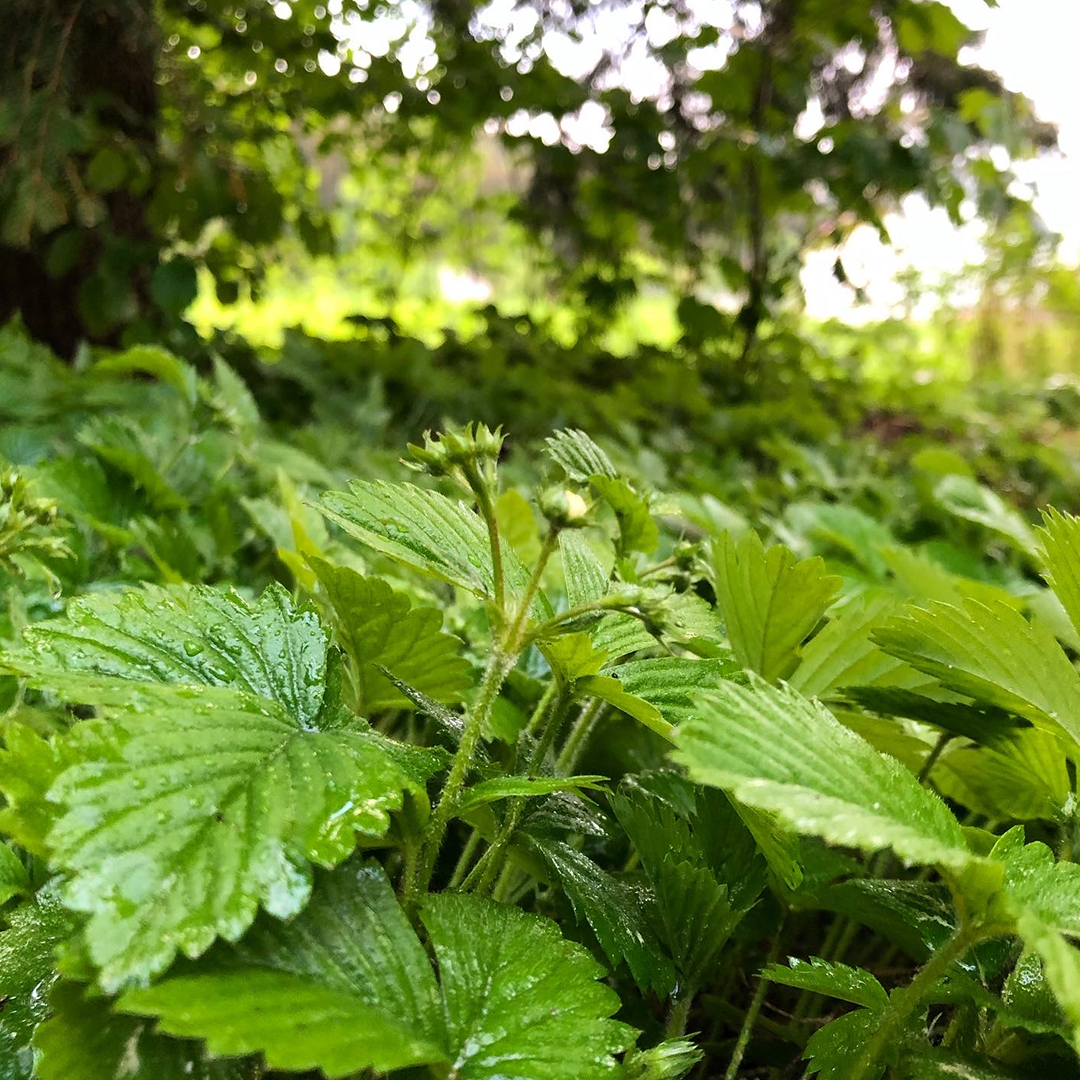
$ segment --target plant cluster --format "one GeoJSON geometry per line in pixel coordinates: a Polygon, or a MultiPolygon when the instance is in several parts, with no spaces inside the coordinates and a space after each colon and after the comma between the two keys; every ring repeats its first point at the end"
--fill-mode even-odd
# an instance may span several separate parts
{"type": "Polygon", "coordinates": [[[908,478],[866,472],[854,447],[843,460],[790,443],[717,495],[679,485],[657,451],[561,428],[526,455],[485,424],[447,425],[407,447],[415,484],[381,442],[401,439],[376,395],[352,406],[364,448],[341,435],[342,419],[274,429],[241,379],[223,360],[202,372],[162,349],[141,347],[69,369],[8,327],[0,344],[4,456],[0,646],[0,1076],[7,1080],[412,1076],[471,1078],[902,1078],[1080,1076],[1080,871],[1076,871],[1076,763],[1080,747],[1080,519],[1049,510],[1038,529],[974,475],[957,450],[926,437],[908,478]]]}

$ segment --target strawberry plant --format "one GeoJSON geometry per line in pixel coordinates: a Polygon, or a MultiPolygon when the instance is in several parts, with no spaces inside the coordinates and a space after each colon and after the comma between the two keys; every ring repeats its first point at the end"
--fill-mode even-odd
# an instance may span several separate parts
{"type": "Polygon", "coordinates": [[[767,546],[752,529],[701,524],[578,430],[556,431],[537,462],[507,464],[500,430],[453,426],[408,448],[414,478],[350,480],[273,441],[241,383],[223,364],[205,381],[166,353],[123,360],[171,387],[175,411],[80,419],[75,440],[99,457],[62,457],[3,474],[0,553],[8,587],[0,761],[0,1076],[6,1080],[429,1076],[461,1080],[817,1076],[824,1079],[1080,1076],[1080,907],[1075,782],[1080,745],[1080,520],[1050,511],[1040,531],[968,488],[957,514],[1007,540],[1019,570],[994,582],[949,569],[855,508],[806,502],[777,528],[791,544],[767,546]],[[253,573],[223,525],[221,505],[235,495],[276,546],[253,573]],[[90,495],[105,476],[123,477],[133,510],[108,521],[90,495]],[[221,477],[258,466],[256,446],[280,463],[276,480],[229,492],[221,477]]]}

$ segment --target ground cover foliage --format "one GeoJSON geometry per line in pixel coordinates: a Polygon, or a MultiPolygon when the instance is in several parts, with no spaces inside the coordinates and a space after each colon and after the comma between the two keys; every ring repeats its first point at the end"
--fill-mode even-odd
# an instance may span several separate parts
{"type": "Polygon", "coordinates": [[[453,381],[454,352],[431,350],[426,369],[366,369],[308,346],[261,367],[241,348],[192,363],[153,345],[59,361],[14,323],[0,330],[0,572],[4,591],[0,633],[0,1077],[13,1078],[352,1076],[524,1077],[1067,1077],[1080,1074],[1080,919],[1075,784],[1080,722],[1080,522],[1075,517],[1077,392],[1068,381],[956,392],[912,381],[885,405],[812,375],[662,425],[648,418],[648,365],[587,395],[564,396],[552,379],[528,400],[506,383],[453,381]],[[508,431],[468,422],[503,411],[508,431]]]}

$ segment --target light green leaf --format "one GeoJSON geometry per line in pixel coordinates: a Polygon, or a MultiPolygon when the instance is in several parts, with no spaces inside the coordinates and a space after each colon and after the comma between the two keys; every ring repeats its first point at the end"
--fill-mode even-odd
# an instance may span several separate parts
{"type": "Polygon", "coordinates": [[[874,639],[885,650],[940,680],[946,687],[1024,717],[1054,731],[1064,731],[1075,744],[1080,745],[1080,678],[1054,636],[1042,626],[1031,625],[1011,607],[999,603],[988,606],[969,600],[959,607],[935,602],[926,609],[911,608],[874,632],[874,639]]]}
{"type": "Polygon", "coordinates": [[[533,838],[530,843],[543,857],[550,871],[568,897],[577,919],[588,923],[614,970],[624,959],[642,993],[652,988],[662,995],[668,994],[675,983],[672,966],[651,928],[638,893],[629,886],[615,879],[585,855],[561,841],[533,838]]]}
{"type": "Polygon", "coordinates": [[[956,819],[938,796],[922,787],[911,773],[893,759],[882,755],[835,719],[824,707],[787,688],[773,688],[757,677],[747,688],[729,682],[696,695],[697,715],[675,730],[679,758],[697,780],[725,789],[743,804],[775,814],[795,831],[869,851],[891,846],[905,861],[961,867],[972,861],[956,819]]]}
{"type": "Polygon", "coordinates": [[[15,909],[8,917],[8,927],[0,932],[0,1002],[2,1006],[2,1022],[0,1026],[0,1080],[29,1080],[32,1074],[33,1054],[30,1043],[35,1027],[47,1014],[47,990],[55,978],[53,956],[57,947],[75,931],[75,919],[64,910],[55,896],[51,894],[38,894],[34,900],[15,909]]]}
{"type": "Polygon", "coordinates": [[[1037,530],[1041,548],[1041,561],[1046,569],[1045,578],[1065,610],[1076,633],[1080,635],[1080,518],[1051,509],[1043,513],[1043,527],[1037,530]]]}
{"type": "Polygon", "coordinates": [[[740,667],[729,657],[700,659],[685,657],[658,657],[643,660],[627,662],[608,669],[606,674],[619,679],[625,692],[642,699],[657,709],[665,721],[671,724],[680,723],[692,714],[693,695],[699,689],[716,685],[720,680],[738,675],[740,667]]]}
{"type": "Polygon", "coordinates": [[[539,647],[550,665],[563,679],[571,683],[583,677],[597,675],[609,658],[606,651],[596,649],[589,635],[581,632],[562,635],[547,641],[538,642],[539,647]]]}
{"type": "Polygon", "coordinates": [[[729,642],[739,662],[771,681],[785,677],[796,667],[800,646],[820,619],[839,589],[840,579],[828,574],[820,557],[798,561],[791,551],[779,545],[766,550],[756,533],[747,532],[737,542],[727,532],[714,543],[712,551],[713,570],[718,602],[726,624],[729,642]]]}
{"type": "Polygon", "coordinates": [[[1045,924],[1034,914],[1022,914],[1018,921],[1018,930],[1026,946],[1036,952],[1042,960],[1043,972],[1072,1030],[1072,1045],[1080,1054],[1080,950],[1070,943],[1057,931],[1045,924]]]}
{"type": "MultiPolygon", "coordinates": [[[[566,530],[560,534],[559,541],[568,603],[571,608],[594,602],[606,596],[609,590],[609,576],[583,533],[577,530],[566,530]]],[[[607,652],[611,658],[617,658],[642,649],[650,649],[656,647],[656,641],[638,618],[624,613],[612,613],[592,624],[588,631],[596,647],[607,652]]]]}
{"type": "Polygon", "coordinates": [[[311,555],[307,561],[316,574],[334,614],[336,636],[357,670],[360,708],[363,713],[406,706],[410,703],[380,669],[384,668],[422,694],[444,703],[461,701],[463,691],[471,685],[470,665],[461,654],[461,641],[442,631],[443,613],[432,607],[412,607],[408,597],[391,589],[384,581],[365,577],[349,567],[332,565],[311,555]]]}
{"type": "Polygon", "coordinates": [[[811,639],[802,650],[802,658],[789,681],[793,688],[808,696],[823,696],[845,686],[864,686],[897,681],[906,666],[884,653],[870,639],[871,631],[882,623],[898,606],[896,599],[888,594],[877,593],[855,601],[811,639]]]}
{"type": "Polygon", "coordinates": [[[120,1003],[125,1010],[158,1017],[163,1031],[205,1039],[214,1054],[263,1053],[271,1067],[294,1070],[318,1068],[332,1078],[371,1068],[379,1072],[414,1065],[452,1066],[459,1080],[591,1080],[615,1074],[614,1055],[632,1041],[627,1027],[606,1019],[619,1005],[615,994],[595,980],[602,971],[583,949],[562,939],[554,923],[515,909],[463,895],[432,896],[422,914],[438,963],[442,987],[378,864],[351,864],[322,877],[311,904],[292,924],[265,920],[215,969],[166,978],[151,988],[129,992],[120,1003]]]}
{"type": "Polygon", "coordinates": [[[620,529],[620,549],[622,553],[638,551],[648,554],[655,552],[659,544],[659,530],[649,511],[648,503],[622,479],[603,476],[593,476],[590,483],[612,508],[620,529]]]}
{"type": "Polygon", "coordinates": [[[581,482],[587,481],[596,476],[615,478],[617,473],[606,453],[583,431],[576,429],[562,429],[545,439],[546,454],[562,467],[571,479],[581,482]]]}
{"type": "Polygon", "coordinates": [[[1026,555],[1031,555],[1037,551],[1038,543],[1034,532],[1023,518],[993,491],[969,477],[953,473],[941,478],[934,486],[933,493],[935,500],[945,509],[956,516],[980,525],[1008,540],[1013,546],[1026,555]]]}
{"type": "MultiPolygon", "coordinates": [[[[396,561],[487,598],[493,596],[494,580],[488,535],[482,519],[463,504],[435,492],[410,485],[353,480],[348,491],[329,491],[322,494],[319,509],[351,536],[396,561]]],[[[512,595],[522,595],[531,575],[509,547],[502,552],[506,586],[512,595]]],[[[549,617],[552,611],[540,593],[533,605],[533,613],[540,618],[549,617]]]]}
{"type": "Polygon", "coordinates": [[[873,975],[863,969],[814,957],[804,961],[792,956],[788,965],[774,964],[767,966],[762,972],[762,977],[777,983],[826,995],[857,1005],[879,1010],[884,1009],[888,1003],[888,996],[883,986],[873,975]]]}
{"type": "Polygon", "coordinates": [[[103,1080],[114,1077],[126,1080],[257,1080],[262,1074],[261,1064],[251,1059],[217,1059],[209,1056],[202,1044],[155,1034],[149,1021],[115,1013],[107,999],[89,996],[81,987],[71,983],[58,983],[49,995],[47,1017],[34,1032],[33,1045],[39,1056],[35,1077],[39,1080],[103,1080]]]}
{"type": "Polygon", "coordinates": [[[625,692],[619,679],[609,676],[583,676],[577,680],[576,687],[579,693],[600,698],[632,717],[665,739],[672,741],[673,725],[664,719],[659,709],[642,698],[625,692]]]}
{"type": "Polygon", "coordinates": [[[623,1074],[626,1080],[677,1080],[687,1074],[704,1057],[702,1052],[690,1039],[668,1039],[646,1050],[631,1049],[624,1059],[623,1074]]]}
{"type": "Polygon", "coordinates": [[[597,789],[607,778],[598,774],[561,777],[541,777],[505,776],[479,782],[465,789],[456,808],[457,814],[462,815],[480,805],[507,798],[536,797],[563,791],[572,791],[584,789],[597,789]]]}
{"type": "Polygon", "coordinates": [[[195,403],[197,386],[197,373],[191,365],[160,346],[141,344],[99,360],[92,369],[94,373],[124,374],[135,372],[150,374],[177,390],[189,406],[195,403]]]}

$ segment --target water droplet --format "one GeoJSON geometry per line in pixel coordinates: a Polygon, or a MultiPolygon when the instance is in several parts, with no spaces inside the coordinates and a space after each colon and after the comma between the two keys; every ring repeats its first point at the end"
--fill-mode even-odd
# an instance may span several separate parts
{"type": "Polygon", "coordinates": [[[203,643],[196,640],[190,639],[184,641],[183,648],[186,654],[190,657],[196,656],[203,651],[204,647],[203,643]]]}

